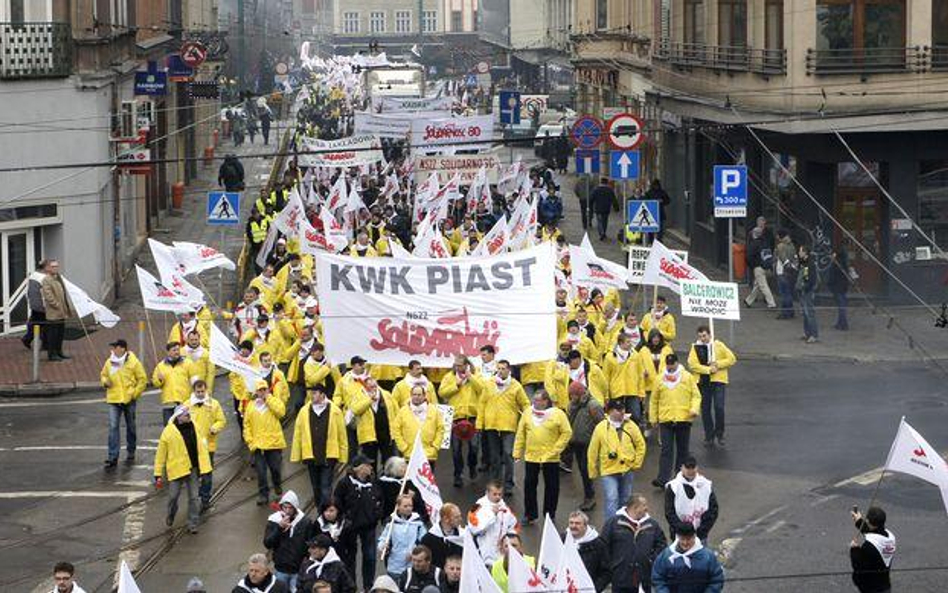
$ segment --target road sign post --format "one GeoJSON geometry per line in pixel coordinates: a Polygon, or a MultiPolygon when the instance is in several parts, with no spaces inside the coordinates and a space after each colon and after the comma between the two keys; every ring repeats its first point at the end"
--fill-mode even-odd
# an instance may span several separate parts
{"type": "Polygon", "coordinates": [[[610,153],[610,178],[618,180],[634,180],[639,177],[640,159],[640,155],[638,151],[630,150],[612,150],[610,153]]]}
{"type": "Polygon", "coordinates": [[[641,121],[636,116],[626,113],[622,113],[617,115],[608,121],[605,127],[609,143],[617,150],[630,151],[635,148],[644,140],[643,125],[641,121]]]}
{"type": "MultiPolygon", "coordinates": [[[[747,217],[748,183],[747,167],[743,165],[715,165],[713,169],[714,213],[715,218],[728,218],[728,276],[729,282],[734,282],[733,241],[733,219],[747,217]]],[[[729,342],[733,344],[734,336],[733,321],[729,321],[729,342]]]]}
{"type": "Polygon", "coordinates": [[[577,149],[584,150],[592,150],[597,148],[603,140],[603,124],[596,118],[589,115],[584,115],[576,120],[571,129],[570,137],[577,149]]]}
{"type": "Polygon", "coordinates": [[[584,150],[578,149],[575,151],[576,173],[579,175],[589,175],[598,174],[601,167],[600,158],[600,154],[598,150],[584,150]]]}
{"type": "Polygon", "coordinates": [[[499,120],[501,124],[510,125],[516,125],[520,123],[520,112],[521,94],[516,91],[500,91],[499,96],[500,118],[499,120]]]}
{"type": "Polygon", "coordinates": [[[659,200],[629,200],[627,204],[626,218],[629,231],[643,233],[658,233],[661,227],[659,200]]]}

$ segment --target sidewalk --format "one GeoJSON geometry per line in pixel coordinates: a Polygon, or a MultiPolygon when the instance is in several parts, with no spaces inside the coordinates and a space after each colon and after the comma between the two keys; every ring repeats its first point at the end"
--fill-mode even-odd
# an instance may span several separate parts
{"type": "MultiPolygon", "coordinates": [[[[111,329],[99,328],[64,344],[64,351],[73,359],[63,362],[49,362],[42,351],[40,361],[40,383],[32,383],[32,354],[23,347],[19,334],[0,338],[0,396],[9,395],[53,396],[71,390],[99,390],[99,371],[109,351],[108,343],[120,338],[126,339],[131,350],[139,356],[149,374],[156,360],[164,356],[164,345],[175,319],[171,313],[151,311],[146,313],[142,306],[136,275],[133,269],[123,280],[119,298],[110,306],[122,321],[111,329]],[[139,322],[146,322],[144,333],[139,333],[139,322]],[[144,348],[139,344],[143,337],[144,348]]],[[[217,189],[217,173],[220,161],[216,160],[208,166],[201,165],[198,176],[187,189],[182,211],[162,214],[159,227],[153,230],[152,238],[166,244],[176,240],[202,243],[219,249],[236,263],[243,244],[243,223],[235,227],[217,227],[206,224],[206,203],[204,192],[217,189]]],[[[262,184],[266,183],[273,160],[269,158],[242,159],[244,155],[267,152],[258,135],[256,143],[235,148],[229,139],[222,140],[216,155],[235,153],[244,165],[247,190],[242,197],[241,218],[245,220],[262,184]]],[[[199,275],[193,283],[204,290],[213,309],[217,309],[236,297],[236,272],[224,271],[222,287],[218,270],[209,270],[199,275]],[[221,293],[225,302],[216,303],[221,293]]],[[[158,275],[147,244],[142,247],[136,262],[154,275],[158,275]]],[[[285,129],[274,124],[271,140],[285,129]]],[[[77,285],[82,286],[82,278],[71,278],[77,285]]],[[[91,331],[91,318],[82,320],[91,331]]],[[[268,148],[274,152],[278,143],[271,142],[268,148]]],[[[68,268],[62,271],[69,278],[68,268]]]]}
{"type": "MultiPolygon", "coordinates": [[[[948,329],[934,327],[932,316],[922,307],[890,306],[878,297],[868,301],[857,292],[851,289],[848,316],[850,331],[833,330],[836,319],[836,308],[829,299],[818,299],[817,308],[820,342],[808,345],[800,339],[803,335],[802,318],[798,305],[795,319],[777,321],[775,310],[767,310],[765,301],[759,299],[751,309],[742,306],[741,321],[734,322],[733,339],[730,333],[728,320],[716,322],[716,336],[734,349],[739,357],[747,359],[835,360],[861,362],[915,361],[928,358],[948,360],[948,329]]],[[[558,176],[564,204],[564,218],[560,226],[570,243],[579,244],[583,236],[579,206],[573,190],[576,176],[558,176]]],[[[597,255],[627,265],[627,254],[615,240],[624,215],[613,211],[609,221],[609,241],[597,241],[595,229],[590,229],[591,240],[597,255]]],[[[668,304],[676,317],[678,337],[675,341],[676,349],[682,352],[694,339],[696,327],[707,323],[706,319],[681,317],[679,299],[669,290],[661,289],[659,293],[669,297],[668,304]]],[[[627,301],[641,315],[651,304],[652,289],[632,286],[627,301]]],[[[715,267],[699,258],[689,259],[712,280],[727,281],[727,270],[715,267]]],[[[673,229],[665,234],[667,246],[677,249],[687,249],[682,236],[673,229]]],[[[740,284],[742,300],[750,289],[746,284],[740,284]]],[[[776,296],[776,283],[772,281],[771,286],[776,296]]]]}

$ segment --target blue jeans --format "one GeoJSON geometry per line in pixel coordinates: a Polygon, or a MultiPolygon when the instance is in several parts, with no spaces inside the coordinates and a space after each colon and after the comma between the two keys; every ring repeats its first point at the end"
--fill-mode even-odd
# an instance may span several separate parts
{"type": "Polygon", "coordinates": [[[628,472],[603,476],[600,479],[603,495],[604,505],[603,512],[604,522],[611,518],[621,506],[625,506],[632,494],[633,489],[634,473],[631,471],[628,472]]]}
{"type": "Polygon", "coordinates": [[[780,299],[780,317],[790,318],[794,316],[793,291],[793,286],[786,275],[777,276],[777,286],[780,299]]]}
{"type": "Polygon", "coordinates": [[[109,404],[108,460],[113,461],[118,460],[120,449],[120,423],[123,416],[126,427],[126,442],[127,452],[130,457],[135,455],[137,442],[136,419],[136,400],[125,404],[109,404]]]}
{"type": "Polygon", "coordinates": [[[295,593],[297,589],[298,575],[297,573],[290,574],[278,571],[274,571],[275,579],[285,584],[290,593],[295,593]]]}
{"type": "Polygon", "coordinates": [[[833,293],[834,300],[838,310],[838,315],[835,328],[841,330],[848,330],[849,328],[847,315],[848,297],[847,293],[833,293]]]}
{"type": "Polygon", "coordinates": [[[806,337],[818,338],[818,328],[815,307],[815,292],[801,292],[800,298],[803,317],[804,329],[804,333],[806,337]]]}
{"type": "MultiPolygon", "coordinates": [[[[210,503],[210,499],[213,491],[213,473],[212,471],[205,474],[201,475],[199,493],[202,504],[207,505],[210,503]]],[[[210,459],[212,468],[213,468],[215,452],[209,452],[210,459]]]]}
{"type": "Polygon", "coordinates": [[[726,384],[714,382],[710,382],[706,384],[699,384],[699,389],[702,397],[701,406],[703,423],[706,441],[710,441],[714,438],[720,438],[724,437],[726,384]]]}

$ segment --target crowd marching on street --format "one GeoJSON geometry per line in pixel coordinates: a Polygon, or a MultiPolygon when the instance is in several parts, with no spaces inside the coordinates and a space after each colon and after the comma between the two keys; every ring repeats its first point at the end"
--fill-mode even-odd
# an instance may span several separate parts
{"type": "MultiPolygon", "coordinates": [[[[682,336],[662,294],[644,310],[633,310],[619,289],[578,285],[571,282],[571,250],[558,226],[564,212],[554,171],[517,161],[502,167],[495,184],[481,174],[471,183],[417,177],[405,142],[384,141],[381,162],[344,168],[311,165],[314,151],[354,134],[354,113],[368,102],[349,58],[313,59],[309,79],[297,95],[292,156],[276,188],[256,196],[245,230],[253,276],[234,310],[216,310],[204,303],[180,311],[165,345],[165,357],[149,370],[122,338],[114,341],[100,376],[109,409],[107,471],[119,464],[123,421],[127,462],[136,459],[136,404],[150,385],[159,390],[164,422],[154,461],[154,484],[167,492],[166,525],[175,526],[180,505],[186,505],[186,530],[196,534],[211,507],[217,438],[225,431],[237,430],[257,472],[257,504],[273,510],[260,530],[264,551],[252,555],[233,593],[329,592],[458,593],[463,582],[476,582],[480,591],[612,590],[617,593],[719,592],[726,588],[723,568],[711,546],[716,519],[727,508],[700,467],[690,433],[699,417],[704,448],[726,448],[726,392],[737,355],[704,324],[691,336],[682,336]],[[327,358],[315,260],[310,246],[359,258],[485,256],[546,243],[556,254],[556,347],[546,360],[511,365],[511,354],[484,342],[475,357],[457,353],[450,368],[430,368],[408,357],[402,365],[373,363],[370,351],[341,361],[327,358]],[[286,462],[306,468],[315,510],[306,513],[302,501],[309,495],[284,488],[286,462]],[[584,502],[577,508],[560,508],[560,476],[575,469],[581,477],[584,502]],[[452,469],[453,484],[441,484],[438,505],[414,478],[443,465],[452,469]],[[523,545],[521,528],[542,524],[542,543],[535,556],[523,545]],[[451,503],[451,489],[484,492],[470,509],[451,503]],[[650,487],[664,493],[664,508],[651,508],[642,491],[650,487]],[[648,454],[658,459],[657,475],[641,475],[648,454]],[[215,383],[226,382],[231,402],[215,397],[215,383]]],[[[803,274],[803,315],[808,316],[806,252],[795,253],[760,227],[754,233],[752,305],[758,295],[777,308],[765,275],[776,255],[778,277],[792,258],[803,274]]],[[[236,145],[260,129],[267,144],[272,114],[266,104],[249,103],[228,115],[236,145]]],[[[46,322],[69,316],[52,260],[41,286],[46,322]]],[[[219,183],[230,191],[244,188],[243,168],[235,157],[221,165],[219,183]]],[[[605,240],[608,214],[606,188],[595,187],[591,193],[599,238],[605,240]]],[[[880,508],[853,519],[866,531],[891,539],[880,508]]],[[[853,564],[875,571],[862,579],[883,579],[869,547],[854,548],[853,564]]],[[[55,323],[43,335],[51,359],[67,358],[55,323]]],[[[793,315],[787,286],[779,284],[781,314],[793,315]]],[[[56,580],[73,578],[74,567],[64,562],[55,568],[56,580]]],[[[466,97],[449,95],[457,114],[467,110],[466,97]]],[[[818,338],[815,322],[807,325],[807,338],[818,338]]]]}

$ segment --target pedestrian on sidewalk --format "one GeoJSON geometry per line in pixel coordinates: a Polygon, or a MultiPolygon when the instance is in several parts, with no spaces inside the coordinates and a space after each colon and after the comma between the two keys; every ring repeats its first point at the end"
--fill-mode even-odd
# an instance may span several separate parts
{"type": "Polygon", "coordinates": [[[572,431],[569,447],[572,456],[576,459],[583,486],[584,498],[579,508],[584,511],[590,511],[595,508],[595,491],[588,461],[590,444],[597,426],[605,417],[602,405],[589,394],[584,384],[579,381],[572,381],[568,387],[569,405],[567,409],[567,413],[572,431]]]}
{"type": "Polygon", "coordinates": [[[27,301],[30,313],[26,331],[22,339],[24,346],[28,349],[32,349],[34,327],[39,326],[42,349],[47,350],[46,335],[46,313],[42,295],[42,283],[46,276],[47,260],[43,259],[39,261],[35,270],[29,276],[27,287],[27,301]]]}
{"type": "Polygon", "coordinates": [[[312,522],[305,514],[301,507],[298,497],[293,490],[289,490],[280,498],[278,510],[269,516],[266,524],[263,541],[264,546],[270,551],[274,564],[276,579],[286,585],[291,592],[295,592],[301,564],[307,555],[307,542],[313,534],[312,522]]]}
{"type": "Polygon", "coordinates": [[[269,145],[269,139],[272,120],[272,112],[268,106],[264,105],[261,111],[259,119],[261,131],[265,145],[269,145]]]}
{"type": "Polygon", "coordinates": [[[201,476],[211,471],[211,464],[205,440],[199,436],[190,416],[190,411],[186,405],[178,405],[160,436],[154,463],[155,486],[159,489],[163,487],[163,475],[168,479],[168,501],[166,519],[166,525],[172,527],[178,508],[178,500],[182,489],[187,488],[188,506],[188,531],[193,534],[197,533],[200,516],[199,484],[201,476]]]}
{"type": "Polygon", "coordinates": [[[579,203],[583,230],[587,230],[589,225],[589,217],[591,216],[589,199],[591,192],[591,182],[588,175],[584,175],[577,180],[574,186],[574,192],[579,203]]]}
{"type": "Polygon", "coordinates": [[[52,363],[72,358],[62,352],[66,320],[76,317],[76,312],[70,300],[62,278],[60,274],[60,264],[58,260],[50,259],[46,269],[46,274],[41,283],[41,292],[46,313],[48,358],[52,363]]]}
{"type": "Polygon", "coordinates": [[[106,468],[114,468],[117,464],[120,447],[120,421],[124,417],[126,428],[127,463],[134,463],[137,441],[136,412],[137,401],[147,386],[147,376],[143,366],[135,354],[128,351],[127,343],[123,338],[110,343],[111,353],[100,373],[100,383],[106,390],[106,402],[109,407],[109,422],[108,451],[105,463],[106,468]]]}
{"type": "Polygon", "coordinates": [[[697,463],[694,457],[687,457],[679,468],[679,473],[666,485],[664,498],[665,516],[668,523],[670,536],[674,537],[683,532],[685,526],[692,527],[700,541],[707,543],[709,533],[717,519],[719,509],[712,482],[699,473],[697,463]]]}
{"type": "Polygon", "coordinates": [[[846,332],[849,328],[847,315],[848,301],[848,292],[851,282],[849,256],[844,246],[840,245],[838,249],[833,253],[832,260],[829,272],[828,285],[837,306],[837,319],[834,329],[846,332]]]}
{"type": "Polygon", "coordinates": [[[234,192],[244,190],[244,176],[245,174],[243,166],[234,154],[228,154],[220,166],[218,176],[218,184],[224,187],[227,192],[234,192]]]}
{"type": "Polygon", "coordinates": [[[665,356],[665,368],[656,381],[649,405],[649,420],[652,425],[658,425],[660,429],[661,450],[659,472],[652,484],[663,489],[670,476],[673,467],[679,467],[689,455],[690,434],[693,420],[699,415],[701,404],[701,396],[694,377],[679,364],[678,356],[672,353],[665,356]]]}
{"type": "Polygon", "coordinates": [[[608,219],[613,206],[617,199],[616,195],[607,178],[601,178],[599,184],[592,192],[590,197],[597,220],[597,229],[600,241],[606,241],[608,230],[608,219]]]}
{"type": "Polygon", "coordinates": [[[719,446],[725,446],[724,432],[726,387],[728,383],[728,369],[736,363],[736,355],[720,340],[713,340],[708,326],[702,325],[697,328],[697,342],[692,345],[688,358],[688,369],[698,377],[698,386],[701,393],[701,400],[702,417],[705,434],[705,447],[713,446],[716,438],[719,446]]]}
{"type": "Polygon", "coordinates": [[[649,189],[645,193],[642,198],[643,200],[658,201],[660,214],[659,217],[660,227],[659,231],[656,235],[656,240],[663,241],[664,229],[668,226],[667,207],[670,203],[671,199],[669,195],[663,188],[659,179],[656,178],[651,181],[649,189]]]}
{"type": "Polygon", "coordinates": [[[747,268],[752,271],[753,287],[745,300],[745,305],[751,308],[759,294],[763,296],[769,309],[776,308],[776,304],[768,282],[768,273],[772,270],[774,261],[772,241],[768,241],[768,237],[761,225],[761,219],[766,224],[765,219],[758,217],[758,226],[752,229],[747,242],[746,257],[747,268]]]}
{"type": "Polygon", "coordinates": [[[795,286],[800,298],[804,329],[804,335],[802,339],[809,343],[814,343],[818,341],[819,335],[815,306],[815,295],[819,279],[816,264],[808,246],[800,245],[798,255],[800,268],[795,286]]]}
{"type": "Polygon", "coordinates": [[[784,229],[780,229],[777,234],[778,238],[775,255],[775,270],[777,281],[778,292],[780,299],[780,312],[776,319],[789,319],[794,317],[793,293],[798,269],[798,262],[796,249],[788,232],[784,229]]]}

